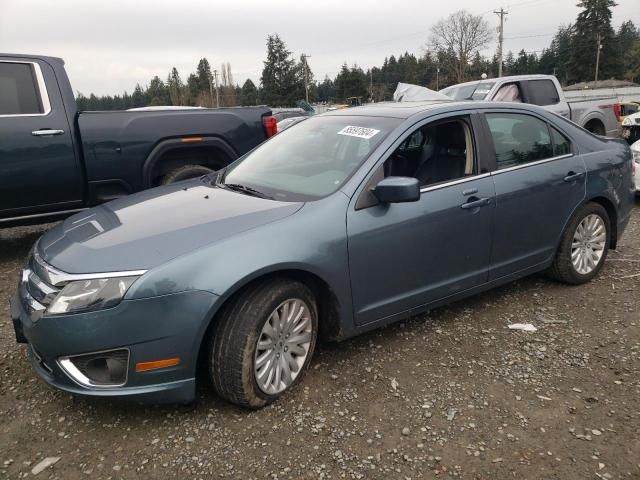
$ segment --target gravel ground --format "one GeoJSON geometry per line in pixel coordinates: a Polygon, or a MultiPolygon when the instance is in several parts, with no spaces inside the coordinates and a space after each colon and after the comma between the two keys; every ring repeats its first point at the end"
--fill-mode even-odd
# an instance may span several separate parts
{"type": "Polygon", "coordinates": [[[191,407],[156,407],[78,398],[48,389],[29,368],[24,346],[15,344],[7,303],[26,253],[44,227],[0,230],[0,478],[31,478],[33,469],[46,457],[59,457],[58,461],[37,474],[37,478],[75,479],[187,478],[288,479],[345,478],[402,479],[433,478],[640,479],[640,203],[617,251],[612,252],[600,276],[588,285],[570,288],[536,276],[340,344],[322,344],[303,383],[280,401],[258,412],[246,412],[217,399],[206,379],[201,380],[199,401],[191,407]],[[509,331],[507,324],[530,321],[539,329],[535,332],[509,331]]]}

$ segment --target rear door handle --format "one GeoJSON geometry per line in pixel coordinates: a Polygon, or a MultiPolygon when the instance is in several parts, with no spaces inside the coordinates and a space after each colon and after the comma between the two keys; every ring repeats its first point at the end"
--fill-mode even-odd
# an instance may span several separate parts
{"type": "Polygon", "coordinates": [[[490,204],[492,199],[488,198],[481,198],[479,199],[467,202],[461,205],[462,210],[463,209],[472,209],[482,207],[490,204]]]}
{"type": "Polygon", "coordinates": [[[571,171],[562,179],[566,182],[572,182],[578,179],[584,175],[584,172],[580,172],[576,173],[576,172],[571,171]]]}
{"type": "Polygon", "coordinates": [[[52,136],[61,135],[65,133],[64,130],[54,129],[41,129],[39,130],[35,130],[30,133],[34,136],[52,136]]]}

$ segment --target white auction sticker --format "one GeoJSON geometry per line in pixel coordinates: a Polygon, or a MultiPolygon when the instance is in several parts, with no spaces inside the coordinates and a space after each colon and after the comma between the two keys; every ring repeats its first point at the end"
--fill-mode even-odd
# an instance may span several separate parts
{"type": "Polygon", "coordinates": [[[356,137],[366,139],[370,139],[374,136],[380,132],[380,130],[370,128],[355,126],[347,126],[337,133],[340,135],[344,135],[356,137]]]}

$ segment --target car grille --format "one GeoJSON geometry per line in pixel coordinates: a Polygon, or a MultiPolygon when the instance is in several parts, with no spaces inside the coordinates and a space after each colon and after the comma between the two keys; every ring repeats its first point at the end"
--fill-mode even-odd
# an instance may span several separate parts
{"type": "Polygon", "coordinates": [[[44,278],[47,278],[44,265],[35,259],[34,255],[30,255],[26,268],[23,270],[22,279],[27,291],[34,299],[45,307],[49,306],[60,290],[47,282],[44,278]]]}

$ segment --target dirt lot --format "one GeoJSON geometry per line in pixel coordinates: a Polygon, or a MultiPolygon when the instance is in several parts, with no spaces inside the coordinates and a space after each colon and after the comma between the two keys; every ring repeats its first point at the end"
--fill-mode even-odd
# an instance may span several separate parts
{"type": "Polygon", "coordinates": [[[31,469],[45,457],[61,457],[57,463],[38,474],[37,478],[77,479],[82,478],[241,478],[383,478],[534,478],[539,479],[640,478],[640,204],[618,250],[612,252],[600,277],[589,285],[570,288],[537,276],[341,344],[322,345],[303,384],[282,400],[259,412],[242,411],[217,399],[206,381],[202,381],[199,401],[192,407],[153,407],[80,399],[49,389],[30,371],[24,348],[15,343],[7,305],[25,255],[43,228],[0,229],[0,478],[32,478],[31,469]],[[508,330],[507,324],[531,321],[539,330],[531,333],[508,330]]]}

